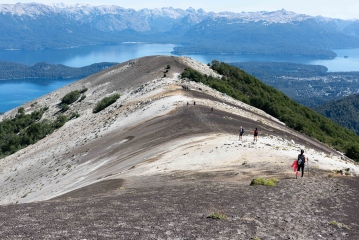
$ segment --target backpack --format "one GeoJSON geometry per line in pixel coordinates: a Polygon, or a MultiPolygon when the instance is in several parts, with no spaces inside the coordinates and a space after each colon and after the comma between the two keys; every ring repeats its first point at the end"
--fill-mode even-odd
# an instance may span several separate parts
{"type": "Polygon", "coordinates": [[[240,132],[244,133],[244,128],[242,126],[242,131],[240,132]]]}
{"type": "Polygon", "coordinates": [[[298,165],[302,165],[303,164],[305,160],[304,161],[305,157],[304,155],[299,155],[298,158],[298,165]]]}

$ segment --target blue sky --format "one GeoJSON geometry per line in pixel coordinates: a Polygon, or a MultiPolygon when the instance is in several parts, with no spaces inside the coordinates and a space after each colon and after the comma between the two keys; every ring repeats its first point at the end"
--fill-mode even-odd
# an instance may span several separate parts
{"type": "Polygon", "coordinates": [[[190,7],[197,9],[202,8],[206,11],[212,11],[217,12],[226,11],[237,12],[272,11],[284,9],[298,13],[302,13],[314,16],[318,16],[319,15],[327,17],[346,19],[359,19],[359,0],[195,0],[157,0],[153,1],[147,0],[0,0],[0,4],[13,4],[19,2],[37,2],[46,4],[62,2],[66,4],[84,3],[97,6],[100,5],[115,5],[127,8],[132,8],[138,10],[144,8],[153,8],[170,7],[186,9],[190,7]]]}

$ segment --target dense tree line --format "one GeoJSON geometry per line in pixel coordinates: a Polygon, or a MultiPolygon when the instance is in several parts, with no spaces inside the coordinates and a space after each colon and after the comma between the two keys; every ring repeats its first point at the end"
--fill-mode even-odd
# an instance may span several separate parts
{"type": "Polygon", "coordinates": [[[232,62],[231,65],[238,67],[244,70],[248,73],[255,76],[259,79],[269,79],[275,76],[282,76],[303,78],[317,76],[326,76],[328,71],[327,67],[319,65],[302,64],[286,62],[232,62]]]}
{"type": "Polygon", "coordinates": [[[182,78],[188,78],[194,81],[203,83],[238,100],[242,101],[262,110],[284,122],[287,126],[316,139],[338,150],[343,152],[349,157],[359,162],[359,136],[350,130],[340,126],[332,121],[309,108],[299,104],[274,88],[265,84],[256,78],[238,68],[222,62],[212,61],[211,68],[223,76],[222,80],[209,76],[203,75],[192,69],[186,68],[182,74],[182,78]]]}
{"type": "Polygon", "coordinates": [[[359,72],[327,72],[328,69],[324,66],[281,62],[236,62],[230,64],[242,69],[248,73],[256,77],[265,83],[276,88],[297,102],[308,107],[315,109],[319,106],[327,102],[333,101],[353,93],[359,92],[359,88],[358,84],[359,80],[359,72]],[[301,90],[301,94],[297,93],[301,90]]]}
{"type": "Polygon", "coordinates": [[[109,67],[116,65],[118,63],[97,63],[87,66],[78,68],[70,67],[64,65],[58,64],[38,63],[32,66],[16,63],[0,61],[0,78],[3,79],[33,78],[62,78],[81,77],[85,77],[94,74],[103,70],[109,67]]]}
{"type": "Polygon", "coordinates": [[[348,128],[349,129],[355,132],[359,135],[359,94],[355,94],[344,98],[326,103],[314,109],[318,112],[337,123],[348,128]]]}
{"type": "Polygon", "coordinates": [[[27,146],[35,143],[46,136],[62,126],[67,122],[68,118],[63,115],[59,115],[55,121],[50,121],[46,119],[41,120],[43,114],[48,108],[43,108],[30,114],[25,114],[24,108],[20,107],[16,116],[12,119],[4,119],[0,124],[0,158],[1,158],[14,153],[19,150],[27,146]]]}

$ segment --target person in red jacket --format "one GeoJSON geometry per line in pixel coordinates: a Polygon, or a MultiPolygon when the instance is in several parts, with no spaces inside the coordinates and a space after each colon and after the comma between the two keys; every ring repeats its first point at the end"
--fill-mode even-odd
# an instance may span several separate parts
{"type": "Polygon", "coordinates": [[[259,129],[255,128],[254,133],[254,142],[258,141],[258,130],[259,129]]]}

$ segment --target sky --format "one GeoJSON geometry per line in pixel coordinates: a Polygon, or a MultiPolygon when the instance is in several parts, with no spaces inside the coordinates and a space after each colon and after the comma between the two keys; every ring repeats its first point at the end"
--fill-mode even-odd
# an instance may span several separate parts
{"type": "Polygon", "coordinates": [[[313,16],[320,16],[344,19],[359,19],[359,0],[194,0],[157,0],[153,1],[149,0],[0,0],[0,4],[13,4],[19,2],[25,3],[34,2],[48,4],[61,2],[69,5],[77,3],[95,5],[93,6],[106,5],[115,5],[126,8],[131,8],[137,10],[145,8],[153,9],[154,8],[171,7],[185,9],[191,7],[197,9],[201,8],[207,11],[220,12],[224,11],[239,12],[274,11],[284,9],[288,11],[305,14],[313,16]]]}

